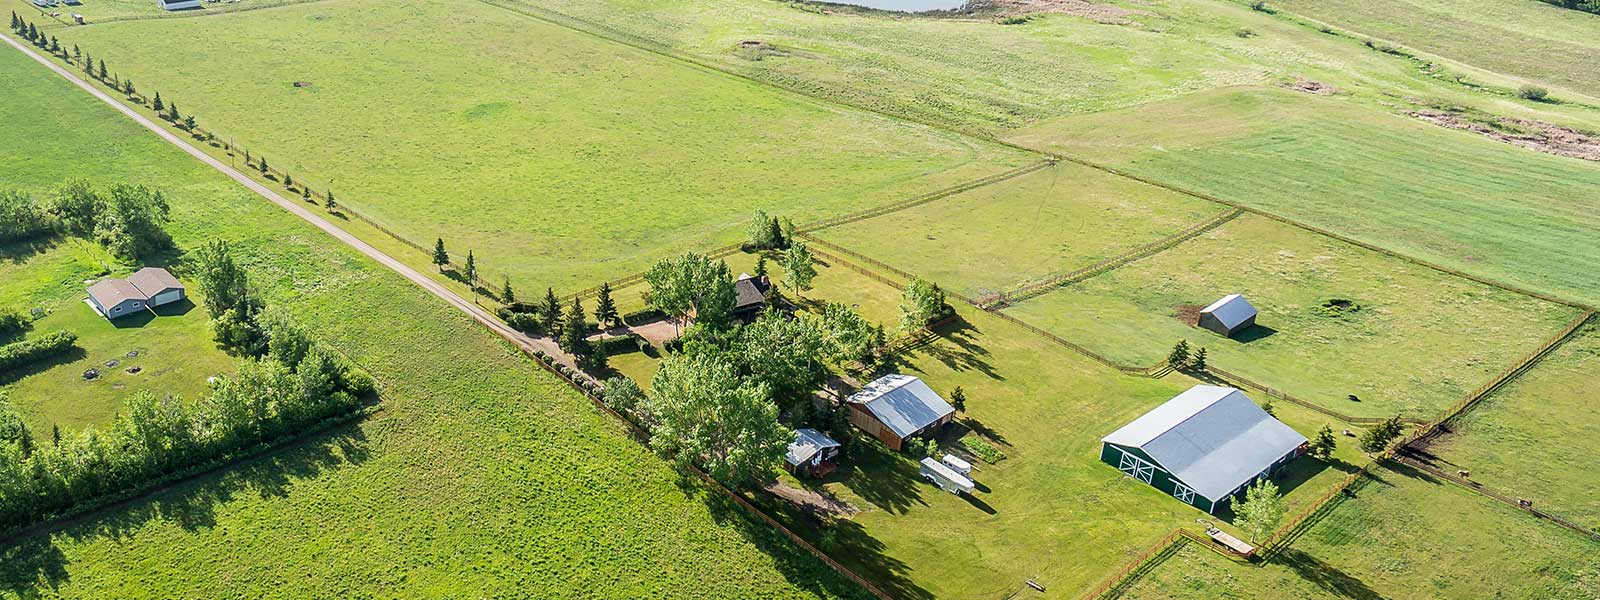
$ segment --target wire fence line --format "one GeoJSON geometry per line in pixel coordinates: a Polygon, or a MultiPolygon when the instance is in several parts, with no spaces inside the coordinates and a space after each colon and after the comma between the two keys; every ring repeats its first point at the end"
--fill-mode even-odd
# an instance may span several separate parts
{"type": "Polygon", "coordinates": [[[1536,508],[1530,503],[1521,498],[1514,498],[1488,488],[1475,481],[1449,473],[1430,464],[1424,460],[1405,452],[1395,457],[1398,462],[1425,472],[1429,475],[1500,502],[1536,517],[1545,520],[1594,540],[1600,541],[1600,532],[1553,513],[1536,508]]]}
{"type": "Polygon", "coordinates": [[[1305,230],[1436,271],[1459,277],[1502,290],[1574,308],[1591,311],[1600,310],[1590,305],[1475,275],[1423,259],[1407,255],[1372,244],[1317,226],[1241,203],[1185,188],[1141,175],[1073,156],[1057,154],[1059,159],[1199,199],[1235,208],[1305,230]]]}
{"type": "Polygon", "coordinates": [[[1147,258],[1230,222],[1245,213],[1242,209],[1232,208],[1222,213],[1191,225],[1176,233],[1159,240],[1140,245],[1123,253],[1070,272],[1050,277],[1037,282],[1026,283],[1000,293],[992,301],[985,298],[985,310],[992,310],[1011,305],[1043,295],[1057,288],[1067,286],[1096,276],[1141,259],[1147,258]]]}
{"type": "Polygon", "coordinates": [[[1007,171],[916,196],[900,201],[834,217],[814,221],[797,227],[797,231],[808,233],[889,214],[929,203],[993,184],[999,183],[1056,165],[1057,161],[1053,159],[1045,159],[1007,171]]]}

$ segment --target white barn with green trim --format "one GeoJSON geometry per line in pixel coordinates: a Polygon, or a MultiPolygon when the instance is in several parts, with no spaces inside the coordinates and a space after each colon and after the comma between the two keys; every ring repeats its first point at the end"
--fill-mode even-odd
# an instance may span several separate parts
{"type": "Polygon", "coordinates": [[[1198,385],[1182,393],[1103,438],[1101,460],[1132,477],[1211,514],[1258,479],[1266,477],[1307,451],[1308,439],[1271,416],[1236,388],[1198,385]]]}

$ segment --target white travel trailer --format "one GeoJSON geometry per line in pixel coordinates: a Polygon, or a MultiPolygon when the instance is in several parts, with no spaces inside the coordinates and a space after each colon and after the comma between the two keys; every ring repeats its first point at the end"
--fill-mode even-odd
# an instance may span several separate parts
{"type": "Polygon", "coordinates": [[[972,465],[968,462],[952,454],[945,454],[942,458],[942,463],[958,473],[969,478],[971,477],[972,465]]]}
{"type": "Polygon", "coordinates": [[[969,494],[973,491],[975,486],[972,481],[943,463],[930,457],[921,459],[919,471],[922,477],[946,491],[955,494],[969,494]]]}

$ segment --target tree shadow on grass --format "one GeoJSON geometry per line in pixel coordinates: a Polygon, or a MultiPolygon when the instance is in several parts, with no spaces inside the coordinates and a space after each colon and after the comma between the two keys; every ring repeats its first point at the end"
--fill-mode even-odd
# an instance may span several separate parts
{"type": "Polygon", "coordinates": [[[995,380],[1005,380],[1004,376],[997,371],[989,360],[990,352],[977,342],[978,330],[963,319],[939,328],[936,332],[937,336],[928,343],[902,351],[891,356],[888,362],[892,370],[911,371],[921,373],[926,371],[917,367],[916,363],[926,359],[936,360],[952,371],[963,371],[976,370],[995,380]]]}
{"type": "Polygon", "coordinates": [[[18,264],[24,263],[35,255],[41,254],[57,246],[65,238],[59,237],[38,237],[32,239],[13,242],[0,245],[0,260],[18,264]]]}
{"type": "MultiPolygon", "coordinates": [[[[852,520],[820,517],[814,513],[796,510],[792,506],[766,500],[771,496],[747,497],[800,537],[892,597],[917,600],[931,599],[932,595],[909,579],[909,567],[899,560],[885,555],[886,546],[867,532],[863,526],[852,520]]],[[[818,596],[870,599],[871,595],[847,578],[811,555],[766,523],[750,516],[739,506],[718,493],[706,493],[705,498],[717,524],[735,526],[744,537],[770,556],[789,582],[818,596]]]]}
{"type": "Polygon", "coordinates": [[[310,437],[287,447],[248,458],[197,476],[73,517],[21,531],[0,543],[0,591],[22,597],[39,597],[69,582],[71,561],[58,544],[76,545],[102,538],[131,542],[152,521],[169,521],[190,532],[215,527],[217,507],[249,493],[264,498],[284,497],[295,482],[319,477],[328,472],[364,462],[369,458],[366,436],[357,424],[346,424],[310,437]]]}
{"type": "Polygon", "coordinates": [[[81,347],[75,345],[62,352],[26,365],[6,371],[0,372],[0,385],[4,385],[19,381],[27,377],[48,371],[56,367],[69,364],[87,359],[87,352],[81,347]]]}
{"type": "Polygon", "coordinates": [[[1361,580],[1305,552],[1294,549],[1286,549],[1273,558],[1273,562],[1288,566],[1302,579],[1335,596],[1355,600],[1383,600],[1384,596],[1369,587],[1361,580]]]}
{"type": "Polygon", "coordinates": [[[840,466],[824,480],[843,484],[864,500],[885,511],[895,514],[903,514],[914,505],[925,505],[922,495],[926,485],[916,464],[900,456],[897,452],[873,440],[858,437],[849,447],[847,456],[840,461],[840,466]]]}

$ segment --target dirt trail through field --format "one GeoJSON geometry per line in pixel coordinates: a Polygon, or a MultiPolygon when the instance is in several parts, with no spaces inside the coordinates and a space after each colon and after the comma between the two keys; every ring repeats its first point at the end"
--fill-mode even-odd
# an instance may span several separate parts
{"type": "Polygon", "coordinates": [[[475,321],[527,352],[542,351],[570,367],[574,366],[573,360],[551,339],[529,336],[509,327],[484,308],[456,294],[440,283],[363,241],[300,204],[284,197],[165,129],[157,123],[128,107],[81,78],[8,36],[0,36],[8,44],[117,110],[170,143],[266,199],[397,273],[466,314],[475,321]]]}

